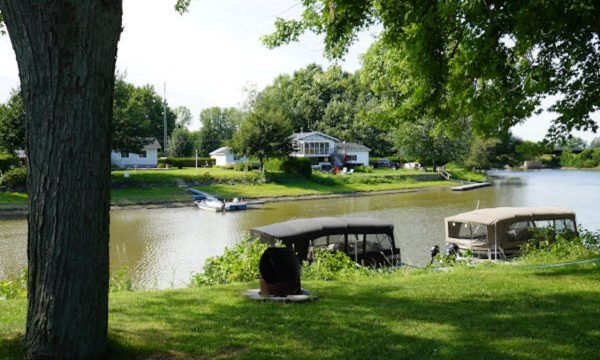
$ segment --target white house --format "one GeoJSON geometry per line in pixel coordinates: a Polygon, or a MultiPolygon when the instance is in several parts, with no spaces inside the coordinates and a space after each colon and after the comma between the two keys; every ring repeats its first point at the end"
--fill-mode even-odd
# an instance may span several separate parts
{"type": "Polygon", "coordinates": [[[294,149],[292,156],[309,158],[314,167],[319,167],[323,165],[329,165],[342,166],[347,164],[369,166],[369,154],[370,150],[368,147],[358,144],[340,142],[338,139],[320,132],[302,132],[291,135],[294,149]]]}
{"type": "Polygon", "coordinates": [[[360,144],[354,143],[336,143],[336,151],[342,155],[343,162],[346,164],[360,165],[369,166],[369,156],[370,148],[360,144]]]}
{"type": "Polygon", "coordinates": [[[232,166],[236,164],[241,163],[248,161],[248,158],[244,156],[238,156],[233,153],[230,147],[224,146],[226,147],[221,147],[208,154],[213,159],[215,159],[216,166],[232,166]]]}
{"type": "Polygon", "coordinates": [[[140,168],[156,168],[158,159],[158,150],[162,147],[155,138],[150,138],[148,143],[144,148],[144,153],[139,154],[122,151],[112,151],[111,156],[111,165],[121,168],[131,168],[135,167],[140,168]]]}

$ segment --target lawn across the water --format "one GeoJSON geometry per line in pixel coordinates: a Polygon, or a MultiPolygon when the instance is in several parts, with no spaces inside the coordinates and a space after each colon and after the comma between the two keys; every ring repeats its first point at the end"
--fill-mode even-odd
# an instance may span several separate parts
{"type": "MultiPolygon", "coordinates": [[[[399,170],[385,169],[376,169],[368,173],[356,173],[349,175],[333,175],[315,172],[310,179],[281,173],[262,174],[257,171],[241,171],[215,167],[211,168],[156,169],[150,170],[112,170],[112,179],[111,204],[116,205],[141,205],[191,201],[192,196],[181,185],[185,184],[219,197],[227,199],[237,197],[246,198],[290,197],[311,195],[313,196],[344,193],[382,191],[438,187],[450,187],[457,182],[444,180],[435,173],[404,169],[399,170]]],[[[27,194],[0,192],[0,210],[22,209],[26,208],[27,194]]],[[[461,170],[458,174],[463,178],[482,180],[484,175],[466,172],[461,170]]]]}
{"type": "MultiPolygon", "coordinates": [[[[318,302],[302,304],[261,303],[243,297],[244,290],[259,286],[254,283],[177,290],[120,292],[110,294],[109,331],[111,358],[125,359],[164,358],[187,359],[210,358],[245,359],[583,359],[595,359],[600,352],[600,266],[597,262],[560,267],[541,268],[530,265],[490,264],[474,268],[460,267],[447,271],[411,270],[338,282],[306,281],[302,285],[319,296],[318,302]]],[[[0,301],[0,359],[20,359],[23,355],[21,340],[25,329],[26,301],[21,299],[0,301]]]]}

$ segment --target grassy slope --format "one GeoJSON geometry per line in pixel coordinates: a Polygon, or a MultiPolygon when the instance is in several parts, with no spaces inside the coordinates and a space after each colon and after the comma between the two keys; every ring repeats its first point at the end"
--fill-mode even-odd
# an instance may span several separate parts
{"type": "MultiPolygon", "coordinates": [[[[122,292],[111,295],[109,334],[113,358],[145,357],[157,354],[169,354],[177,358],[233,358],[256,359],[287,358],[352,359],[385,359],[396,358],[419,359],[504,359],[509,358],[532,359],[592,359],[600,352],[600,331],[597,323],[600,318],[600,265],[596,263],[569,267],[540,269],[505,265],[479,267],[475,269],[459,268],[446,272],[412,271],[374,278],[342,282],[304,282],[304,286],[321,296],[315,304],[277,304],[253,302],[244,298],[242,292],[254,284],[242,284],[209,288],[145,292],[122,292]]],[[[24,329],[25,304],[23,300],[0,301],[0,353],[6,358],[18,358],[22,351],[18,340],[24,329]]]]}
{"type": "MultiPolygon", "coordinates": [[[[245,198],[312,195],[366,191],[374,191],[446,186],[454,185],[454,182],[438,181],[419,181],[413,180],[424,174],[414,170],[375,169],[372,173],[357,173],[350,175],[340,175],[331,178],[335,180],[335,185],[327,185],[301,178],[278,174],[276,182],[251,184],[258,176],[255,171],[243,172],[219,168],[201,168],[196,176],[196,169],[190,168],[183,169],[127,171],[128,178],[123,177],[126,171],[112,171],[113,182],[120,184],[118,188],[112,189],[112,204],[119,205],[158,203],[188,201],[192,198],[190,194],[175,186],[177,180],[206,182],[207,178],[220,179],[220,184],[201,185],[196,188],[224,198],[240,197],[245,198]],[[371,178],[388,178],[392,182],[368,184],[360,182],[371,178]],[[344,177],[352,182],[343,182],[344,177]]],[[[0,193],[0,210],[26,207],[26,195],[19,193],[0,193]]],[[[319,177],[329,177],[326,175],[315,175],[319,177]]]]}

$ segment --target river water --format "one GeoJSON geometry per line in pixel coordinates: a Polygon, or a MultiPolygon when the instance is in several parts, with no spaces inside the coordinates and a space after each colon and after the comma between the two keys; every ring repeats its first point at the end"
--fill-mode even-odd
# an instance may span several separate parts
{"type": "MultiPolygon", "coordinates": [[[[325,216],[375,217],[391,221],[395,224],[395,235],[401,249],[403,261],[413,266],[423,266],[429,262],[431,247],[436,244],[442,245],[444,237],[443,217],[472,210],[479,204],[481,208],[503,206],[559,206],[576,210],[578,222],[586,228],[594,230],[600,229],[600,172],[541,170],[542,171],[514,172],[499,171],[491,174],[502,177],[494,181],[494,186],[465,192],[454,192],[444,189],[421,192],[274,203],[265,204],[262,209],[221,214],[203,211],[193,207],[160,209],[122,210],[111,211],[110,245],[111,267],[112,272],[127,265],[133,278],[134,286],[138,288],[165,288],[187,286],[191,273],[201,271],[205,258],[221,254],[225,247],[235,244],[249,228],[295,218],[325,216]]],[[[0,279],[15,276],[26,264],[26,220],[0,220],[0,279]]]]}

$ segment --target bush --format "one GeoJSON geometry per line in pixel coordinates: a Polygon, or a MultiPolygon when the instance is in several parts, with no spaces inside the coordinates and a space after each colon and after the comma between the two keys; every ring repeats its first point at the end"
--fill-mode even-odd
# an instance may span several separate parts
{"type": "Polygon", "coordinates": [[[354,172],[359,173],[371,173],[373,172],[373,168],[369,166],[360,165],[353,167],[354,172]]]}
{"type": "Polygon", "coordinates": [[[269,246],[261,242],[257,239],[253,239],[246,237],[231,248],[225,248],[223,255],[209,258],[205,262],[203,273],[192,274],[191,282],[191,286],[197,287],[209,285],[223,284],[227,284],[235,282],[245,282],[259,279],[259,262],[263,253],[269,246]]]}
{"type": "Polygon", "coordinates": [[[110,275],[109,284],[109,291],[112,292],[127,291],[131,291],[133,288],[131,276],[128,266],[125,266],[121,268],[115,273],[110,275]]]}
{"type": "Polygon", "coordinates": [[[298,175],[302,176],[306,178],[310,178],[312,173],[311,161],[307,158],[289,157],[284,160],[281,166],[282,169],[285,173],[298,175]]]}
{"type": "Polygon", "coordinates": [[[19,159],[15,156],[10,154],[0,154],[0,172],[4,173],[5,172],[10,170],[21,166],[19,159]]]}
{"type": "MultiPolygon", "coordinates": [[[[159,159],[158,162],[157,167],[165,167],[167,164],[173,167],[181,168],[186,167],[196,167],[196,157],[182,158],[178,158],[168,157],[165,159],[159,159]]],[[[198,167],[211,167],[215,165],[215,159],[208,157],[198,157],[198,167]]]]}
{"type": "Polygon", "coordinates": [[[543,228],[534,230],[533,238],[521,247],[521,259],[527,262],[538,263],[544,263],[557,261],[574,260],[600,256],[600,233],[596,232],[592,232],[582,229],[579,236],[574,236],[574,233],[568,231],[561,233],[555,235],[553,228],[543,228]]]}
{"type": "Polygon", "coordinates": [[[330,186],[334,186],[338,184],[337,180],[333,176],[322,174],[313,174],[311,177],[311,181],[315,182],[322,185],[330,186]]]}
{"type": "Polygon", "coordinates": [[[18,278],[14,280],[0,280],[0,300],[6,300],[21,297],[25,297],[27,288],[27,284],[28,272],[26,268],[21,271],[21,272],[18,278]]]}
{"type": "Polygon", "coordinates": [[[310,178],[312,173],[311,161],[307,158],[300,158],[291,156],[286,158],[281,158],[269,159],[265,164],[265,169],[272,172],[281,171],[290,174],[302,176],[306,178],[310,178]]]}
{"type": "Polygon", "coordinates": [[[302,269],[302,280],[338,280],[347,279],[356,276],[371,274],[371,270],[356,263],[345,253],[338,251],[333,252],[323,249],[314,249],[312,254],[313,262],[303,262],[302,269]]]}
{"type": "Polygon", "coordinates": [[[27,178],[27,172],[26,168],[14,168],[9,170],[3,174],[2,179],[2,184],[13,190],[20,190],[26,188],[27,178]]]}

